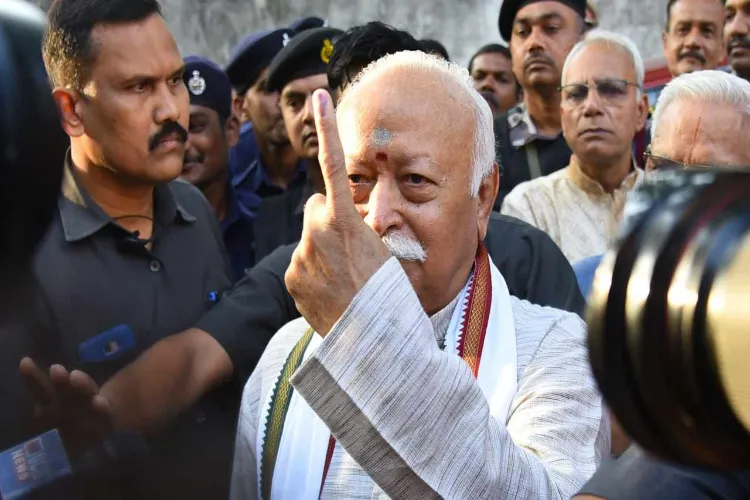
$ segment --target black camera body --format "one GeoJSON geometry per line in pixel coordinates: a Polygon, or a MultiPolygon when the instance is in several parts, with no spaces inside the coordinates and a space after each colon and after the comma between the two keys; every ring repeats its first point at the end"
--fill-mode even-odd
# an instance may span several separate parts
{"type": "Polygon", "coordinates": [[[590,359],[600,390],[625,431],[646,450],[665,460],[692,466],[727,469],[750,468],[750,174],[737,171],[704,171],[654,172],[628,203],[627,221],[617,244],[603,259],[595,275],[587,313],[590,359]]]}

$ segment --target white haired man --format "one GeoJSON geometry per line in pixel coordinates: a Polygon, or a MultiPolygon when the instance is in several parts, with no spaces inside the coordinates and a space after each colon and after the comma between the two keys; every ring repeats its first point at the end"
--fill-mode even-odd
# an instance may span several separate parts
{"type": "MultiPolygon", "coordinates": [[[[750,145],[745,134],[738,131],[750,130],[750,83],[734,75],[714,70],[706,70],[682,75],[670,82],[660,95],[653,116],[651,152],[646,155],[647,174],[652,170],[671,168],[750,168],[750,145]]],[[[622,499],[662,500],[704,498],[743,499],[750,497],[750,471],[721,472],[674,466],[659,462],[645,455],[639,447],[633,446],[617,460],[608,460],[575,498],[579,500],[622,499]]],[[[589,287],[600,258],[593,258],[580,264],[587,266],[585,287],[589,287]]]]}
{"type": "Polygon", "coordinates": [[[314,109],[327,195],[314,195],[306,205],[304,232],[285,280],[303,317],[285,326],[271,341],[245,388],[238,427],[231,498],[293,499],[302,498],[568,498],[592,474],[609,448],[609,423],[588,366],[583,323],[574,315],[512,298],[482,244],[498,186],[491,113],[465,69],[420,52],[401,52],[372,63],[345,92],[335,114],[328,94],[316,92],[314,109]]]}
{"type": "Polygon", "coordinates": [[[627,193],[642,181],[643,173],[634,162],[631,147],[635,134],[644,127],[648,112],[648,101],[642,90],[644,75],[643,61],[634,43],[625,36],[609,32],[594,30],[570,52],[563,67],[561,112],[563,133],[573,153],[568,167],[551,175],[520,184],[505,199],[501,213],[519,218],[547,232],[558,245],[571,263],[599,254],[607,249],[618,227],[627,193]]]}

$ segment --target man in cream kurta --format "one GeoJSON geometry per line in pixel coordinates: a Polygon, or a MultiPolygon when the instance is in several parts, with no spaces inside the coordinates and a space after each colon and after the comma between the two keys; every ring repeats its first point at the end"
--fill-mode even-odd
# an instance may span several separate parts
{"type": "Polygon", "coordinates": [[[572,49],[563,67],[561,93],[561,119],[563,134],[573,153],[569,166],[553,174],[519,184],[505,199],[500,212],[523,220],[548,233],[572,264],[589,257],[602,254],[609,248],[618,231],[627,194],[642,182],[644,173],[636,165],[632,156],[633,137],[645,126],[648,110],[648,100],[642,91],[644,68],[637,47],[626,36],[595,29],[572,49]]]}
{"type": "Polygon", "coordinates": [[[590,477],[609,450],[608,419],[587,362],[584,324],[574,314],[533,305],[512,297],[481,244],[498,187],[492,134],[475,133],[492,122],[490,108],[472,87],[471,78],[458,66],[418,52],[401,52],[376,61],[347,89],[335,115],[327,93],[315,93],[314,109],[327,196],[315,196],[306,204],[304,233],[285,280],[304,317],[285,326],[270,343],[245,388],[239,420],[231,498],[313,499],[430,498],[465,499],[567,499],[590,477]],[[457,146],[475,141],[477,153],[457,146]],[[460,132],[445,135],[447,120],[460,132]]]}

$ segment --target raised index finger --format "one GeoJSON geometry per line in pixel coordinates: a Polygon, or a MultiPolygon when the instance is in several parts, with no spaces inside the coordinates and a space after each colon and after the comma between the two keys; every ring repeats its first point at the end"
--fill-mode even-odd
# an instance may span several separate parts
{"type": "Polygon", "coordinates": [[[326,201],[327,207],[340,215],[350,213],[357,214],[352,198],[345,165],[345,159],[338,131],[335,113],[330,95],[324,90],[317,90],[313,96],[315,122],[319,145],[318,158],[326,189],[326,201]]]}

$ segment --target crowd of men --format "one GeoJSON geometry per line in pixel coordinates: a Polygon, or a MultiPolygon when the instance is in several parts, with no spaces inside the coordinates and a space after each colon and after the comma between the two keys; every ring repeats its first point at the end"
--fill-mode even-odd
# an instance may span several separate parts
{"type": "Polygon", "coordinates": [[[239,499],[368,498],[694,498],[750,495],[747,476],[683,470],[646,458],[608,412],[588,366],[583,310],[596,266],[618,234],[628,196],[656,168],[750,168],[750,0],[665,0],[664,52],[672,77],[651,113],[644,87],[645,65],[636,45],[623,34],[598,29],[600,12],[583,0],[504,0],[498,14],[500,42],[479,47],[466,66],[451,62],[445,46],[375,21],[343,30],[315,17],[246,36],[223,67],[201,56],[181,55],[155,0],[55,0],[49,10],[43,56],[70,150],[59,160],[64,173],[58,212],[35,257],[29,307],[21,321],[3,327],[16,333],[2,356],[1,450],[57,427],[73,463],[97,462],[78,492],[80,498],[234,498],[239,499]],[[717,70],[727,58],[732,72],[717,70]],[[639,155],[639,134],[648,145],[639,155]]]}

